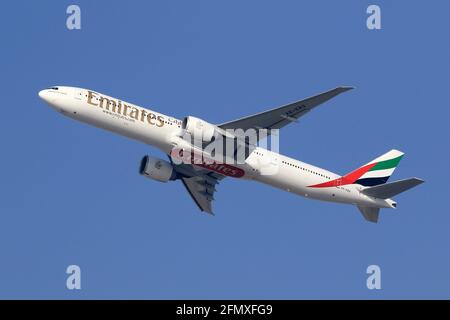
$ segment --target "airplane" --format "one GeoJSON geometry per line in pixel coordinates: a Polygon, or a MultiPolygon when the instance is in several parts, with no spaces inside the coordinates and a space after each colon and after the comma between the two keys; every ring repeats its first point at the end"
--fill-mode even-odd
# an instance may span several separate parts
{"type": "Polygon", "coordinates": [[[267,138],[277,130],[299,119],[319,105],[354,87],[341,86],[314,96],[260,113],[220,124],[213,124],[192,116],[187,116],[181,120],[112,97],[92,90],[66,86],[53,86],[39,92],[39,97],[54,109],[66,116],[154,146],[170,157],[168,161],[148,155],[144,156],[140,162],[139,173],[147,178],[162,182],[180,180],[200,210],[213,215],[212,203],[217,185],[225,177],[253,180],[311,199],[355,205],[368,222],[378,223],[380,208],[397,208],[397,203],[391,198],[424,182],[423,180],[415,177],[391,182],[387,182],[405,153],[393,149],[347,174],[341,175],[280,154],[257,145],[265,135],[257,136],[256,141],[250,141],[239,134],[233,134],[233,130],[268,130],[267,138]],[[205,153],[202,147],[219,136],[233,141],[232,155],[227,158],[234,158],[238,150],[247,150],[243,153],[243,161],[230,163],[211,160],[213,153],[205,153]],[[183,138],[185,134],[197,135],[196,141],[200,140],[200,147],[191,140],[183,138]]]}

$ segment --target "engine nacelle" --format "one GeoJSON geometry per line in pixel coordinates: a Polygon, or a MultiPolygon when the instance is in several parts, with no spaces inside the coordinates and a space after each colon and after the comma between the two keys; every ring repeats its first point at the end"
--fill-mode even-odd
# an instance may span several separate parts
{"type": "Polygon", "coordinates": [[[182,128],[186,130],[194,139],[199,140],[203,142],[210,142],[214,136],[215,132],[219,128],[213,125],[198,118],[190,116],[188,116],[183,119],[182,128]]]}
{"type": "Polygon", "coordinates": [[[139,172],[142,175],[148,178],[162,182],[167,182],[170,180],[175,180],[177,175],[171,163],[162,159],[156,158],[146,155],[141,161],[139,172]]]}

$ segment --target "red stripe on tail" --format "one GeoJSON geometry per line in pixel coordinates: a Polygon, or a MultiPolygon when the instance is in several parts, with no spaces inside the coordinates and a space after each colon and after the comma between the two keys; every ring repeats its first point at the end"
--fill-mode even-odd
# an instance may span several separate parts
{"type": "Polygon", "coordinates": [[[356,181],[363,175],[376,165],[378,163],[373,163],[362,167],[348,174],[337,179],[322,183],[314,185],[308,186],[309,187],[319,188],[332,187],[345,185],[349,184],[353,184],[356,181]]]}

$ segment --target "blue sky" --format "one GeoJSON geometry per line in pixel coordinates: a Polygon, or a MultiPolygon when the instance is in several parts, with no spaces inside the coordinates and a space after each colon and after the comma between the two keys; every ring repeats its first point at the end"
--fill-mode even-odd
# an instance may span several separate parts
{"type": "Polygon", "coordinates": [[[448,14],[450,6],[446,1],[190,1],[75,1],[81,8],[82,30],[69,31],[66,27],[68,1],[9,1],[2,4],[4,15],[1,21],[0,81],[2,96],[0,214],[0,298],[136,298],[140,299],[203,298],[327,298],[450,298],[450,213],[448,209],[449,183],[449,69],[448,14]],[[138,176],[138,163],[144,154],[166,157],[154,148],[63,117],[39,100],[36,92],[53,84],[90,88],[180,118],[192,114],[215,124],[281,105],[343,84],[357,87],[305,116],[299,123],[281,130],[281,153],[344,174],[395,147],[407,153],[391,179],[419,176],[427,183],[397,197],[398,210],[383,210],[379,225],[365,222],[355,207],[311,201],[258,183],[225,179],[217,189],[214,218],[200,213],[179,182],[163,184],[138,176]],[[374,2],[382,8],[382,30],[370,31],[366,28],[366,7],[374,2]],[[67,291],[65,268],[74,263],[82,269],[82,290],[67,291]],[[382,267],[382,290],[366,289],[366,267],[373,264],[382,267]]]}

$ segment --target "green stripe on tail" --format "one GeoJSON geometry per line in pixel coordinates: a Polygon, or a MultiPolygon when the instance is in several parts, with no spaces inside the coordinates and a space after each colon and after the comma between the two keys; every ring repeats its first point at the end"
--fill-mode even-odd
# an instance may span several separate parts
{"type": "Polygon", "coordinates": [[[395,158],[379,162],[372,168],[368,171],[372,171],[381,170],[395,168],[403,157],[403,155],[401,155],[395,158]]]}

